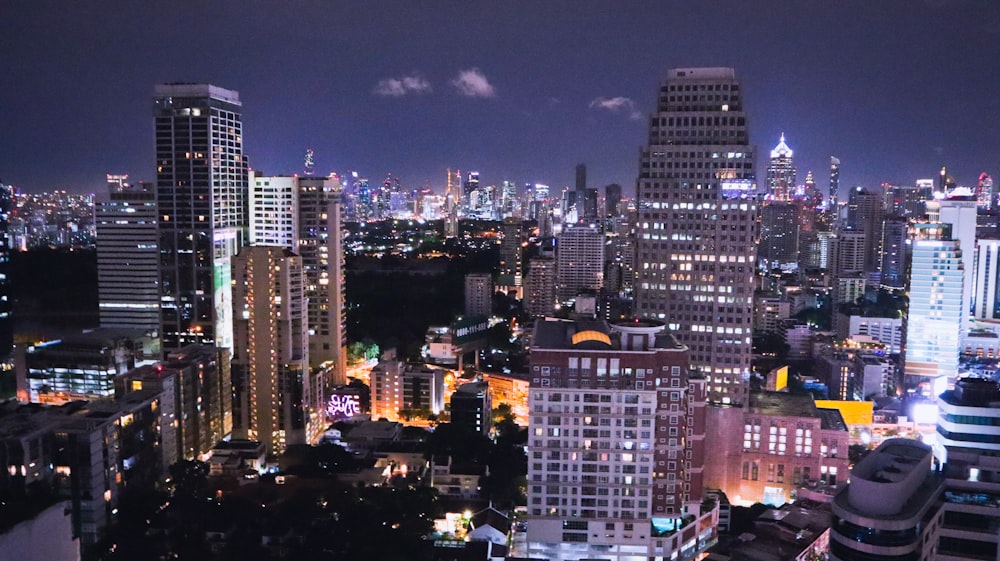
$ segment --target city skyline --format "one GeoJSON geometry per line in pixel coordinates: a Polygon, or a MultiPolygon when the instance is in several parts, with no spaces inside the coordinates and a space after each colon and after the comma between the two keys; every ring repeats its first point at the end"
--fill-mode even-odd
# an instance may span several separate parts
{"type": "Polygon", "coordinates": [[[153,130],[148,118],[155,83],[206,82],[242,92],[246,125],[246,153],[252,168],[271,175],[300,173],[306,148],[314,149],[317,172],[356,170],[376,182],[390,171],[410,187],[443,188],[446,168],[477,169],[487,184],[541,182],[557,187],[573,185],[575,164],[586,163],[591,188],[618,182],[632,195],[640,151],[656,101],[651,94],[670,68],[690,66],[733,66],[745,84],[751,142],[758,153],[774,145],[782,131],[795,152],[800,178],[810,169],[824,186],[831,154],[842,160],[841,185],[874,187],[884,181],[909,183],[946,165],[960,184],[972,185],[982,170],[996,175],[998,146],[988,133],[1000,124],[997,78],[980,70],[980,62],[1000,56],[1000,7],[985,2],[929,0],[922,2],[841,2],[834,5],[783,5],[779,14],[733,1],[697,8],[674,2],[613,6],[598,3],[568,4],[457,4],[439,7],[305,4],[293,10],[267,2],[247,7],[222,2],[198,10],[204,17],[196,20],[185,2],[146,8],[99,3],[82,6],[45,3],[17,6],[0,25],[6,81],[0,97],[4,181],[31,192],[63,188],[76,192],[102,192],[107,172],[128,173],[133,180],[154,180],[153,130]]]}

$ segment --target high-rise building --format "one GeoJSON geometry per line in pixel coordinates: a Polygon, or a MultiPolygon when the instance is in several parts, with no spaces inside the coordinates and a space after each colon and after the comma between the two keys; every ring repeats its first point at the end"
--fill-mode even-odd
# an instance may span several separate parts
{"type": "Polygon", "coordinates": [[[523,223],[519,218],[506,217],[501,225],[502,237],[500,245],[500,260],[498,282],[498,286],[515,287],[520,287],[523,281],[522,264],[522,256],[523,252],[522,239],[523,223]]]}
{"type": "Polygon", "coordinates": [[[463,188],[463,205],[466,210],[472,210],[474,207],[474,201],[478,194],[480,186],[479,171],[472,171],[468,173],[467,179],[464,183],[463,188]]]}
{"type": "Polygon", "coordinates": [[[941,559],[968,561],[1000,558],[996,528],[1000,527],[1000,511],[996,507],[996,497],[1000,495],[1000,472],[996,464],[997,444],[996,428],[1000,423],[1000,388],[995,381],[971,377],[958,380],[954,388],[943,392],[937,399],[938,409],[937,433],[933,446],[935,458],[942,464],[945,477],[945,492],[940,505],[943,523],[938,526],[937,552],[941,559]]]}
{"type": "Polygon", "coordinates": [[[247,163],[243,154],[241,104],[237,92],[205,84],[164,84],[155,87],[156,184],[159,228],[161,320],[162,347],[168,352],[193,344],[217,345],[226,348],[232,348],[232,310],[231,259],[245,243],[247,223],[247,163]]]}
{"type": "MultiPolygon", "coordinates": [[[[977,218],[977,205],[974,195],[969,188],[953,188],[944,199],[939,200],[939,219],[941,223],[951,225],[951,233],[952,239],[959,242],[959,246],[962,251],[962,258],[964,277],[962,297],[963,301],[962,308],[964,320],[971,313],[975,280],[975,257],[977,218]]],[[[963,323],[963,334],[965,325],[963,323]]]]}
{"type": "MultiPolygon", "coordinates": [[[[653,320],[620,322],[544,320],[536,323],[532,346],[529,408],[534,412],[530,423],[528,485],[528,548],[531,556],[555,559],[586,559],[598,557],[617,561],[658,556],[666,559],[688,539],[677,539],[677,518],[711,516],[700,511],[704,454],[705,380],[689,377],[687,349],[665,330],[664,323],[653,320]]],[[[712,524],[700,529],[710,538],[712,524]]]]}
{"type": "Polygon", "coordinates": [[[996,406],[1000,393],[995,382],[986,379],[964,378],[956,381],[954,389],[943,391],[938,398],[937,433],[931,447],[910,439],[889,439],[855,465],[848,486],[835,496],[833,502],[834,523],[830,531],[830,559],[841,561],[893,559],[968,561],[998,558],[998,544],[996,529],[1000,521],[996,500],[1000,487],[996,462],[995,427],[1000,419],[1000,410],[996,406]]]}
{"type": "Polygon", "coordinates": [[[897,216],[888,218],[884,221],[883,232],[880,277],[881,286],[891,290],[898,290],[906,287],[906,266],[908,227],[908,221],[903,217],[897,216]]]}
{"type": "Polygon", "coordinates": [[[160,257],[158,244],[156,193],[150,184],[129,185],[126,181],[127,175],[108,175],[108,197],[96,203],[95,210],[100,326],[110,328],[130,328],[152,333],[160,330],[160,291],[158,286],[160,257]]]}
{"type": "Polygon", "coordinates": [[[556,274],[557,298],[561,303],[572,299],[582,290],[597,290],[603,286],[604,255],[604,236],[599,227],[593,224],[577,224],[565,229],[558,237],[556,274]]]}
{"type": "Polygon", "coordinates": [[[305,287],[308,304],[309,359],[313,368],[333,361],[331,384],[346,383],[346,334],[344,306],[344,260],[339,178],[333,173],[329,177],[251,176],[250,206],[251,210],[250,239],[254,245],[284,247],[300,255],[306,282],[305,287]]]}
{"type": "Polygon", "coordinates": [[[839,159],[831,155],[830,160],[830,171],[829,194],[829,203],[828,208],[835,212],[836,212],[839,194],[840,180],[840,167],[841,163],[839,159]]]}
{"type": "Polygon", "coordinates": [[[299,226],[298,197],[298,176],[259,176],[251,170],[249,176],[250,195],[248,199],[249,217],[249,243],[253,245],[280,247],[285,247],[295,250],[298,244],[299,226]]]}
{"type": "MultiPolygon", "coordinates": [[[[931,383],[952,380],[957,376],[961,337],[968,312],[963,309],[963,252],[958,241],[951,238],[951,225],[933,221],[915,225],[910,272],[909,309],[907,320],[904,374],[916,383],[931,383]]],[[[937,201],[929,201],[928,211],[936,210],[937,201]]]]}
{"type": "Polygon", "coordinates": [[[405,363],[394,360],[382,360],[370,371],[371,407],[371,416],[372,420],[384,418],[394,422],[400,419],[399,412],[403,407],[403,373],[405,369],[405,363]]]}
{"type": "Polygon", "coordinates": [[[977,244],[974,289],[974,319],[979,320],[1000,320],[1000,239],[979,239],[977,244]]]}
{"type": "Polygon", "coordinates": [[[864,267],[864,272],[869,273],[877,271],[880,264],[882,233],[882,227],[884,218],[883,199],[878,193],[874,193],[858,186],[850,192],[848,207],[847,227],[854,230],[863,232],[865,241],[864,254],[865,258],[864,267]]]}
{"type": "Polygon", "coordinates": [[[475,316],[488,316],[492,315],[492,306],[493,284],[491,275],[488,273],[472,273],[465,276],[464,294],[465,300],[464,310],[466,315],[475,316]]]}
{"type": "Polygon", "coordinates": [[[587,169],[585,164],[581,163],[576,166],[575,171],[575,189],[577,193],[582,193],[587,187],[587,169]]]}
{"type": "Polygon", "coordinates": [[[180,448],[179,456],[186,459],[205,459],[218,442],[233,432],[233,388],[231,372],[231,355],[229,349],[202,345],[190,345],[181,349],[167,353],[167,357],[162,363],[163,368],[180,372],[180,381],[177,387],[176,404],[178,415],[177,422],[180,428],[177,438],[180,448]]]}
{"type": "Polygon", "coordinates": [[[605,212],[607,217],[617,217],[621,215],[622,186],[618,184],[610,184],[605,187],[605,204],[606,208],[605,212]]]}
{"type": "Polygon", "coordinates": [[[339,179],[332,174],[327,177],[299,177],[298,188],[299,231],[297,248],[291,248],[301,257],[306,283],[310,363],[313,367],[333,362],[332,378],[325,382],[336,385],[347,383],[346,368],[347,351],[345,281],[342,210],[339,179]]]}
{"type": "Polygon", "coordinates": [[[666,321],[679,340],[689,348],[692,364],[708,378],[710,399],[727,402],[743,402],[750,370],[753,278],[756,261],[756,226],[757,210],[753,147],[750,143],[741,87],[731,68],[686,68],[671,70],[659,93],[657,110],[650,119],[649,145],[642,151],[637,196],[638,216],[636,279],[636,312],[641,316],[666,321]]]}
{"type": "Polygon", "coordinates": [[[554,260],[541,257],[530,259],[528,273],[525,278],[524,303],[525,310],[533,317],[545,317],[553,314],[556,303],[556,265],[554,260]]]}
{"type": "Polygon", "coordinates": [[[799,202],[776,200],[765,202],[761,207],[760,242],[758,253],[759,264],[762,269],[767,270],[797,264],[798,260],[799,236],[800,232],[799,223],[799,218],[803,210],[799,202]]]}
{"type": "Polygon", "coordinates": [[[10,358],[13,351],[13,325],[12,314],[13,298],[10,288],[10,253],[14,247],[13,241],[10,230],[10,218],[15,206],[14,189],[0,181],[0,360],[10,358]]]}
{"type": "Polygon", "coordinates": [[[584,190],[582,199],[578,199],[578,209],[582,206],[582,209],[578,210],[580,218],[586,222],[593,222],[598,220],[599,216],[598,209],[599,196],[597,188],[588,188],[584,190]]]}
{"type": "Polygon", "coordinates": [[[232,378],[235,391],[234,406],[234,433],[235,437],[262,441],[269,454],[281,454],[289,444],[309,444],[319,435],[323,401],[312,381],[309,365],[305,289],[301,259],[284,247],[247,246],[233,259],[235,338],[232,366],[232,378]]]}
{"type": "Polygon", "coordinates": [[[987,173],[983,172],[979,177],[977,182],[976,193],[977,207],[982,210],[989,210],[993,205],[993,196],[994,186],[992,178],[987,173]]]}
{"type": "Polygon", "coordinates": [[[794,194],[796,183],[796,169],[793,164],[793,152],[785,142],[785,137],[783,132],[778,145],[770,152],[770,158],[767,168],[767,183],[768,193],[774,200],[781,201],[790,200],[794,194]]]}

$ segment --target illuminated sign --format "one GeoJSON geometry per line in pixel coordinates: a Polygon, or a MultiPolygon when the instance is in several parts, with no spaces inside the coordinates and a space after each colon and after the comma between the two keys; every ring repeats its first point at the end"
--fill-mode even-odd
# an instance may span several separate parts
{"type": "Polygon", "coordinates": [[[724,199],[741,199],[752,198],[755,194],[755,185],[752,180],[742,179],[730,179],[721,181],[720,187],[722,195],[724,199]]]}
{"type": "Polygon", "coordinates": [[[452,324],[452,328],[455,335],[453,342],[455,344],[464,344],[477,339],[485,338],[486,334],[490,327],[489,320],[481,315],[460,319],[452,324]]]}
{"type": "Polygon", "coordinates": [[[347,419],[357,415],[361,413],[360,396],[351,394],[334,394],[331,395],[326,408],[326,415],[328,421],[347,419]]]}

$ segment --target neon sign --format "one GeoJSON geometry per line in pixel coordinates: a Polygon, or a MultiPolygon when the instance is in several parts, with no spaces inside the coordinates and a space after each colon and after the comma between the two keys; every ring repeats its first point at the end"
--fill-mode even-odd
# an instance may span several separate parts
{"type": "Polygon", "coordinates": [[[327,420],[334,420],[350,418],[361,413],[360,400],[360,396],[349,394],[344,395],[340,394],[335,394],[330,396],[326,409],[327,420]]]}

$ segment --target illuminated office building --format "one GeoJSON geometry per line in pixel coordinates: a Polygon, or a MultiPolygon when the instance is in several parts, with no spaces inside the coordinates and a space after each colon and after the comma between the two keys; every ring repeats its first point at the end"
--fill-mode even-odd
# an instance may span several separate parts
{"type": "Polygon", "coordinates": [[[791,200],[796,187],[796,169],[793,163],[793,152],[785,142],[785,137],[782,132],[778,145],[770,152],[770,158],[767,168],[767,183],[768,193],[774,200],[781,201],[791,200]]]}
{"type": "Polygon", "coordinates": [[[160,315],[160,294],[158,284],[158,269],[160,261],[158,242],[156,193],[150,184],[129,185],[125,181],[128,176],[108,174],[108,195],[96,203],[95,210],[100,326],[110,328],[129,328],[151,333],[159,331],[160,315]]]}
{"type": "Polygon", "coordinates": [[[642,317],[665,321],[679,340],[689,348],[692,364],[708,378],[710,399],[722,402],[743,402],[750,370],[753,281],[756,258],[757,193],[753,147],[750,143],[740,84],[731,68],[686,68],[671,70],[659,91],[657,109],[650,117],[649,143],[641,152],[637,197],[638,217],[636,279],[636,313],[642,317]]]}
{"type": "Polygon", "coordinates": [[[232,348],[232,310],[231,259],[245,243],[247,223],[247,163],[243,155],[241,103],[237,92],[205,84],[164,84],[155,87],[156,184],[159,227],[161,326],[162,345],[165,351],[175,350],[193,343],[232,348]]]}
{"type": "MultiPolygon", "coordinates": [[[[916,383],[927,382],[933,387],[936,379],[939,384],[957,376],[962,329],[968,315],[963,309],[963,253],[958,241],[951,238],[951,225],[935,222],[915,224],[915,236],[912,242],[912,256],[910,273],[909,310],[907,322],[904,373],[916,383]]],[[[927,203],[929,208],[938,203],[932,201],[927,203]]]]}

